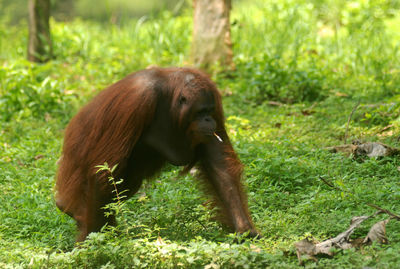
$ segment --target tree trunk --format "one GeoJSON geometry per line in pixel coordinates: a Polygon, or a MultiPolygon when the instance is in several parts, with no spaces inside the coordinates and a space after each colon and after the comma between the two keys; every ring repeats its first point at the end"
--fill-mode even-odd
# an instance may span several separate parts
{"type": "Polygon", "coordinates": [[[47,61],[51,58],[52,54],[52,46],[50,34],[50,27],[49,23],[50,11],[50,0],[29,0],[28,6],[29,14],[29,32],[28,55],[28,60],[35,62],[43,62],[47,61]]]}
{"type": "Polygon", "coordinates": [[[193,0],[194,12],[192,51],[192,60],[195,65],[208,70],[212,65],[217,64],[224,68],[233,69],[234,65],[232,59],[233,55],[231,38],[229,17],[231,6],[231,0],[193,0]]]}

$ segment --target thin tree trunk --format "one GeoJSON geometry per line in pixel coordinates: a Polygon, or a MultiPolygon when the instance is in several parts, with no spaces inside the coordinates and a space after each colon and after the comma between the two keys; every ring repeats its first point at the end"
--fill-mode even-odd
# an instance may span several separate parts
{"type": "Polygon", "coordinates": [[[194,12],[192,51],[192,60],[195,65],[207,69],[209,69],[212,65],[217,64],[226,69],[233,69],[234,65],[232,59],[233,56],[230,29],[230,23],[229,18],[231,6],[231,0],[193,0],[194,12]]]}
{"type": "Polygon", "coordinates": [[[49,23],[50,11],[50,0],[29,0],[28,6],[29,14],[29,32],[28,55],[28,60],[35,62],[43,62],[47,61],[51,58],[52,54],[52,46],[50,34],[50,27],[49,23]]]}

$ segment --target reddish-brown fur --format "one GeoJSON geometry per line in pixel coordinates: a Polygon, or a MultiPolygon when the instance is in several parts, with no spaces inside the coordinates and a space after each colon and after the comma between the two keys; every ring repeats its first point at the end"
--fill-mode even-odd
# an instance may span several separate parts
{"type": "Polygon", "coordinates": [[[96,166],[106,162],[111,166],[119,164],[113,175],[117,179],[125,179],[118,189],[126,189],[128,198],[137,191],[143,180],[152,176],[159,171],[165,162],[186,166],[185,171],[196,165],[200,171],[202,177],[213,194],[216,202],[220,207],[225,221],[236,231],[242,233],[248,231],[253,237],[258,235],[248,211],[246,195],[243,191],[241,182],[242,166],[233,149],[224,127],[224,121],[220,95],[215,85],[206,75],[195,69],[181,68],[154,68],[134,73],[112,85],[103,91],[79,111],[66,128],[62,157],[60,160],[56,186],[56,201],[59,208],[76,220],[80,231],[77,241],[83,241],[89,233],[99,231],[104,224],[115,225],[115,216],[105,216],[102,208],[113,200],[113,188],[109,182],[105,173],[96,173],[96,166]],[[218,141],[213,132],[222,138],[223,142],[218,141]]]}

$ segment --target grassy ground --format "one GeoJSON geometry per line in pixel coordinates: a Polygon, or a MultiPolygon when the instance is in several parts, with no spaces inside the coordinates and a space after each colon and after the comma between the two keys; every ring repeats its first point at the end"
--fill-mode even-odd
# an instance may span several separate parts
{"type": "MultiPolygon", "coordinates": [[[[325,147],[344,143],[347,120],[355,105],[361,102],[353,114],[346,140],[380,141],[399,148],[400,124],[400,95],[399,10],[394,1],[327,1],[261,0],[234,6],[232,27],[236,68],[233,73],[213,75],[223,94],[228,129],[235,148],[246,167],[245,176],[252,215],[264,238],[257,241],[245,240],[241,245],[218,224],[204,204],[208,198],[199,190],[197,180],[189,176],[178,178],[179,169],[169,166],[155,180],[146,182],[138,193],[124,206],[119,218],[119,231],[92,235],[81,248],[74,248],[75,225],[70,218],[56,210],[53,198],[54,177],[61,147],[64,128],[77,109],[104,87],[134,71],[155,63],[160,66],[185,65],[190,47],[191,14],[174,17],[167,13],[161,14],[156,18],[136,21],[118,26],[97,24],[78,20],[66,23],[51,21],[56,59],[46,64],[38,65],[25,62],[27,27],[23,25],[8,27],[3,19],[0,29],[0,268],[138,268],[142,267],[183,268],[232,268],[291,268],[299,266],[292,244],[310,235],[320,242],[345,230],[353,216],[368,215],[376,211],[366,205],[372,203],[400,214],[399,157],[357,161],[345,156],[328,152],[325,147]],[[322,182],[320,176],[344,190],[334,190],[322,182]],[[271,105],[270,101],[280,102],[278,106],[271,105]]],[[[388,245],[374,244],[361,249],[340,251],[332,258],[304,261],[307,268],[360,268],[364,267],[393,268],[400,266],[400,223],[392,220],[387,226],[388,245]]],[[[353,237],[364,237],[372,224],[386,217],[379,216],[362,225],[353,237]]]]}

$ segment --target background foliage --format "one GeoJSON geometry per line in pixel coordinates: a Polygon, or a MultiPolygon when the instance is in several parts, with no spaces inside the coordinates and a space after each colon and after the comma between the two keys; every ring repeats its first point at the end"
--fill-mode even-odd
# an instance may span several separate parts
{"type": "MultiPolygon", "coordinates": [[[[264,238],[257,241],[246,240],[241,244],[235,244],[235,236],[227,233],[214,219],[207,206],[207,197],[198,190],[199,182],[190,176],[178,177],[179,168],[168,166],[156,180],[146,182],[138,194],[126,203],[119,218],[121,224],[117,231],[95,234],[80,248],[74,248],[74,221],[56,210],[53,199],[54,178],[65,126],[78,109],[104,87],[132,72],[151,65],[168,66],[185,66],[190,47],[192,18],[190,9],[181,8],[179,15],[171,11],[159,11],[145,17],[112,21],[111,17],[94,19],[73,17],[66,21],[54,18],[51,22],[55,59],[40,66],[26,61],[27,28],[25,22],[13,24],[10,11],[4,11],[0,21],[0,194],[0,267],[64,268],[79,267],[102,268],[149,267],[266,268],[293,268],[298,264],[292,244],[308,235],[322,241],[346,229],[352,216],[370,214],[374,211],[365,204],[374,203],[399,214],[400,193],[398,157],[357,161],[342,155],[329,153],[325,147],[344,143],[347,119],[356,103],[361,102],[353,115],[347,140],[380,141],[399,147],[400,124],[399,1],[369,0],[347,1],[259,0],[233,2],[232,25],[236,71],[213,74],[223,94],[228,131],[235,147],[246,168],[246,178],[250,207],[254,219],[264,238]],[[320,175],[354,195],[334,190],[319,180],[320,175]]],[[[349,250],[339,253],[332,259],[321,259],[318,263],[306,260],[306,267],[351,268],[371,267],[392,268],[399,266],[400,238],[400,223],[392,221],[387,226],[389,245],[373,245],[360,250],[349,250]]],[[[373,222],[364,223],[356,237],[362,237],[373,222]]],[[[82,8],[81,12],[91,12],[82,8]]]]}

